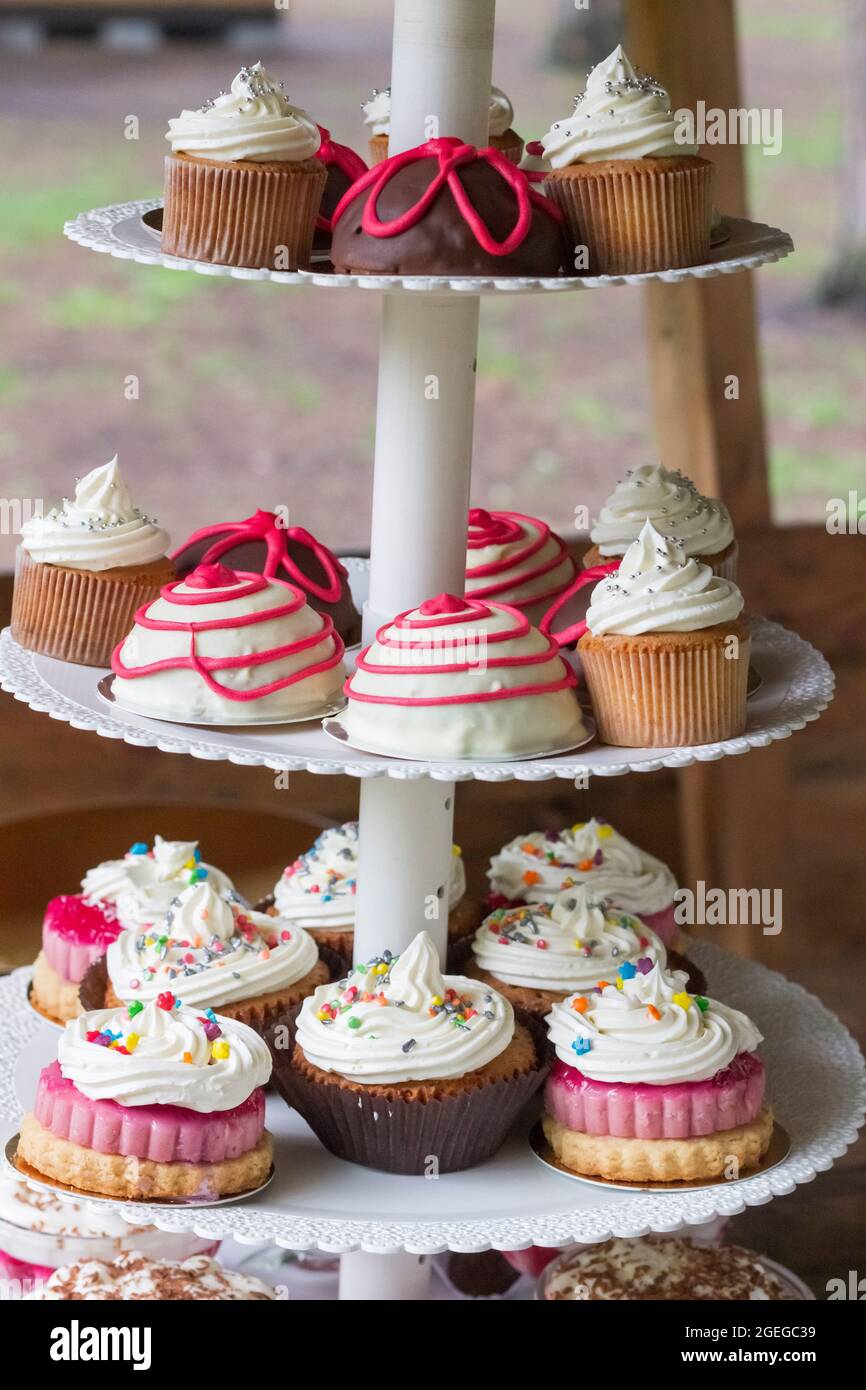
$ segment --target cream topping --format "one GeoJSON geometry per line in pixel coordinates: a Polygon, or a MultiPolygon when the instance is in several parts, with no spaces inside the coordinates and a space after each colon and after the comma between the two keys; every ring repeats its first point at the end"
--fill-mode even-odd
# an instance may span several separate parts
{"type": "Polygon", "coordinates": [[[514,1013],[508,1001],[476,980],[441,974],[437,952],[427,932],[421,932],[399,957],[387,952],[365,964],[357,965],[345,981],[319,987],[301,1006],[296,1037],[307,1059],[323,1070],[373,1085],[461,1077],[486,1065],[508,1047],[514,1035],[514,1013]]]}
{"type": "Polygon", "coordinates": [[[189,886],[179,894],[159,925],[145,934],[126,930],[110,945],[107,955],[108,973],[116,995],[125,1002],[135,999],[148,1002],[167,989],[176,990],[186,1006],[215,1008],[287,988],[309,974],[319,958],[314,940],[300,928],[279,925],[273,917],[244,908],[230,894],[220,894],[205,881],[189,886]]]}
{"type": "Polygon", "coordinates": [[[585,92],[575,99],[575,111],[567,119],[555,122],[541,141],[545,155],[555,170],[580,162],[695,155],[698,149],[680,139],[680,126],[671,110],[669,94],[654,77],[637,73],[620,46],[588,73],[585,92]]]}
{"type": "Polygon", "coordinates": [[[699,492],[692,481],[677,471],[671,471],[658,464],[639,466],[629,471],[605,502],[590,533],[591,539],[606,558],[623,555],[628,546],[638,539],[646,520],[650,520],[658,532],[679,542],[687,557],[717,554],[725,550],[735,537],[728,509],[719,501],[707,498],[699,492]]]}
{"type": "Polygon", "coordinates": [[[742,593],[732,581],[714,575],[710,567],[686,556],[681,548],[670,538],[661,535],[647,519],[638,538],[628,549],[617,571],[598,583],[594,589],[586,616],[587,627],[594,636],[609,633],[628,636],[651,632],[692,632],[735,620],[743,608],[742,593]]]}
{"type": "Polygon", "coordinates": [[[619,967],[628,962],[647,972],[657,962],[664,968],[667,956],[662,941],[636,917],[610,909],[603,901],[595,898],[589,885],[579,885],[569,895],[569,908],[563,902],[534,904],[510,909],[499,909],[487,917],[474,935],[472,947],[477,964],[497,979],[512,985],[568,993],[593,987],[599,979],[616,973],[619,967]]]}
{"type": "Polygon", "coordinates": [[[560,1060],[591,1079],[606,1082],[661,1084],[707,1080],[729,1065],[738,1053],[755,1051],[763,1037],[745,1014],[718,1002],[689,994],[685,988],[686,976],[681,972],[665,973],[658,964],[645,974],[630,966],[620,967],[616,983],[608,983],[583,997],[582,1013],[574,1007],[576,996],[555,1005],[548,1016],[548,1031],[560,1060]]]}
{"type": "Polygon", "coordinates": [[[271,1075],[271,1058],[264,1040],[245,1024],[215,1015],[202,1021],[195,1010],[177,1003],[169,990],[161,1003],[151,1001],[142,1008],[121,1008],[93,1011],[68,1022],[59,1042],[58,1054],[62,1075],[91,1100],[111,1099],[123,1105],[173,1104],[204,1114],[228,1110],[243,1103],[257,1087],[265,1085],[271,1075]],[[112,1033],[115,1046],[101,1044],[93,1039],[112,1033]]]}
{"type": "Polygon", "coordinates": [[[168,841],[157,835],[151,848],[144,842],[137,843],[123,858],[105,861],[87,871],[81,883],[82,890],[88,901],[114,903],[121,926],[134,930],[152,926],[163,919],[173,900],[189,883],[205,879],[219,893],[230,893],[235,890],[228,876],[217,868],[202,861],[197,841],[168,841]]]}
{"type": "Polygon", "coordinates": [[[95,469],[76,481],[74,498],[64,498],[61,504],[43,515],[30,517],[21,527],[21,547],[36,562],[49,563],[99,572],[114,568],[146,565],[165,557],[169,544],[167,533],[135,506],[120,473],[116,455],[109,463],[95,469]]]}
{"type": "MultiPolygon", "coordinates": [[[[274,901],[278,915],[304,928],[327,930],[354,928],[356,905],[355,897],[359,864],[358,822],[347,822],[322,831],[310,849],[286,867],[274,890],[274,901]]],[[[449,911],[454,909],[466,893],[465,871],[458,847],[454,846],[449,887],[449,911]]]]}
{"type": "Polygon", "coordinates": [[[488,874],[492,890],[510,899],[537,903],[548,902],[562,894],[566,903],[574,896],[569,890],[587,883],[594,897],[606,899],[622,910],[640,917],[662,911],[672,904],[677,885],[674,875],[663,862],[638,847],[604,821],[594,817],[556,832],[535,831],[515,838],[492,857],[488,874]]]}
{"type": "Polygon", "coordinates": [[[208,1255],[197,1255],[180,1262],[151,1260],[138,1253],[128,1253],[110,1262],[86,1260],[55,1270],[41,1291],[27,1296],[44,1301],[71,1300],[102,1301],[114,1300],[161,1301],[189,1300],[210,1301],[272,1300],[277,1297],[273,1288],[254,1277],[226,1269],[208,1255]]]}
{"type": "Polygon", "coordinates": [[[299,162],[314,157],[321,143],[317,125],[305,111],[289,102],[281,88],[259,62],[250,67],[243,67],[232,82],[230,91],[221,93],[196,110],[184,109],[178,117],[170,120],[166,138],[174,152],[220,161],[247,161],[260,162],[283,161],[299,162]]]}

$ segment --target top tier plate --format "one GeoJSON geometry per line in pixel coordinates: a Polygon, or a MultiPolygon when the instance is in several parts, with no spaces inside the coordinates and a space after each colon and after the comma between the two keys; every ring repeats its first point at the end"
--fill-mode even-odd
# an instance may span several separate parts
{"type": "Polygon", "coordinates": [[[289,272],[226,266],[165,255],[160,248],[160,233],[151,223],[153,214],[162,207],[162,199],[149,199],[83,212],[63,226],[67,237],[85,247],[122,259],[207,275],[290,284],[311,284],[327,288],[357,288],[389,293],[398,292],[475,295],[560,292],[616,286],[626,284],[641,285],[652,281],[675,282],[746,271],[784,258],[794,250],[791,237],[784,231],[745,219],[726,219],[727,240],[713,249],[714,259],[700,265],[661,272],[618,276],[572,277],[483,277],[340,275],[324,270],[289,272]]]}

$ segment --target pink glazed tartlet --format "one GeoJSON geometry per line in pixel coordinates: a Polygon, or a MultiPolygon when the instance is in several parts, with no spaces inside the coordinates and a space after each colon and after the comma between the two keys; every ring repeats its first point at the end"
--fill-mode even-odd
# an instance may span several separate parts
{"type": "Polygon", "coordinates": [[[769,1147],[774,1118],[765,1098],[765,1070],[756,1050],[763,1038],[753,1023],[742,1013],[707,997],[688,993],[681,972],[665,973],[657,964],[645,974],[626,962],[611,980],[599,980],[595,987],[554,1006],[548,1018],[548,1031],[557,1056],[546,1084],[543,1130],[558,1162],[578,1174],[628,1182],[686,1181],[721,1177],[735,1161],[740,1170],[754,1168],[769,1147]]]}
{"type": "Polygon", "coordinates": [[[603,898],[617,909],[637,917],[669,946],[676,933],[675,902],[677,883],[672,871],[661,861],[632,843],[601,818],[595,817],[560,830],[534,831],[516,837],[492,857],[488,871],[491,890],[489,905],[492,909],[514,903],[568,902],[569,890],[585,883],[596,898],[603,898]]]}
{"type": "Polygon", "coordinates": [[[271,1062],[266,1044],[251,1028],[237,1021],[184,1007],[168,990],[151,1003],[88,1013],[70,1021],[59,1041],[58,1058],[40,1074],[33,1110],[23,1120],[16,1159],[23,1175],[46,1178],[65,1188],[123,1199],[199,1199],[243,1194],[263,1184],[272,1166],[272,1139],[264,1127],[264,1088],[270,1076],[271,1062]]]}

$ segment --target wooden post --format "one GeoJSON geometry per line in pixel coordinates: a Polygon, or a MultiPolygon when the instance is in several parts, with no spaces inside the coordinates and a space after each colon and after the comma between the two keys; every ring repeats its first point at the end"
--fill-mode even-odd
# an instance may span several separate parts
{"type": "MultiPolygon", "coordinates": [[[[731,509],[742,547],[751,527],[765,527],[770,519],[766,453],[752,275],[740,274],[668,285],[657,282],[645,291],[657,450],[666,466],[681,469],[708,495],[721,497],[731,509]]],[[[701,879],[711,886],[775,886],[778,882],[780,840],[767,829],[780,826],[787,762],[785,744],[750,757],[699,765],[680,774],[679,805],[686,883],[701,879]]],[[[637,66],[656,75],[671,94],[672,108],[695,109],[698,101],[726,110],[741,106],[734,0],[714,0],[710,6],[689,0],[626,0],[627,52],[637,66]]],[[[744,150],[737,144],[706,147],[715,171],[715,202],[723,214],[746,216],[744,150]]],[[[754,928],[728,929],[725,944],[751,954],[754,928]]]]}

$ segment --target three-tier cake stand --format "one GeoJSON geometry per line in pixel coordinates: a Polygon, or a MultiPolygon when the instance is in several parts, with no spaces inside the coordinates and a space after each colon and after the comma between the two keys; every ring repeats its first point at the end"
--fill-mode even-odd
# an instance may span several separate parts
{"type": "MultiPolygon", "coordinates": [[[[669,1192],[628,1191],[572,1181],[542,1168],[529,1149],[525,1128],[515,1133],[497,1157],[478,1169],[430,1180],[379,1174],[341,1162],[324,1152],[304,1123],[277,1099],[269,1101],[268,1123],[277,1140],[277,1177],[259,1197],[223,1207],[123,1207],[128,1219],[212,1236],[341,1254],[341,1298],[415,1299],[425,1297],[432,1253],[563,1244],[698,1224],[788,1192],[829,1166],[855,1138],[864,1108],[864,1060],[842,1024],[815,999],[774,973],[701,942],[690,948],[723,999],[750,1012],[762,1028],[774,1105],[792,1140],[788,1157],[764,1173],[718,1186],[669,1192]],[[809,1013],[810,1047],[801,1047],[802,1011],[809,1013]]],[[[747,221],[732,222],[730,238],[711,263],[654,276],[539,279],[361,276],[243,270],[164,257],[151,215],[159,203],[143,201],[82,214],[65,228],[72,240],[114,256],[186,271],[383,293],[370,563],[349,562],[353,592],[363,608],[365,641],[384,621],[437,593],[463,590],[480,302],[484,295],[547,293],[733,273],[779,259],[793,248],[785,233],[747,221]]],[[[431,923],[429,902],[447,902],[456,782],[464,780],[573,780],[686,765],[763,747],[814,720],[832,697],[832,674],[819,654],[793,634],[762,620],[755,625],[754,660],[763,677],[743,737],[699,748],[626,750],[593,746],[569,755],[519,762],[413,762],[360,753],[307,726],[249,731],[191,729],[137,716],[101,702],[95,672],[25,653],[5,633],[0,646],[1,685],[34,708],[105,737],[206,759],[359,778],[362,857],[357,896],[356,957],[365,959],[387,946],[397,953],[423,928],[435,936],[444,959],[448,911],[431,923]]],[[[393,155],[439,132],[486,145],[496,0],[395,0],[390,148],[393,155]]],[[[32,1094],[38,1069],[52,1054],[56,1035],[27,1010],[22,971],[0,982],[0,1124],[11,1133],[32,1094]]]]}

